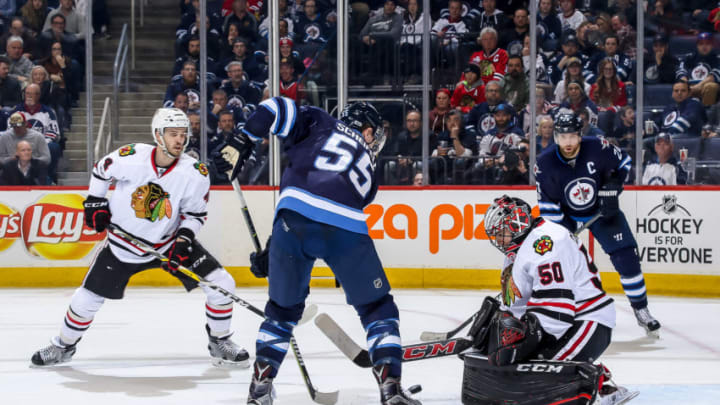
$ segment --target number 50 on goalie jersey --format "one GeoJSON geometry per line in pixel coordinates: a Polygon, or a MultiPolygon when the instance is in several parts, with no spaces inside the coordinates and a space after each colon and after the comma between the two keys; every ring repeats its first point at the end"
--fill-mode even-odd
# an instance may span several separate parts
{"type": "MultiPolygon", "coordinates": [[[[538,317],[544,330],[559,339],[576,321],[594,321],[613,329],[615,325],[615,310],[612,298],[606,295],[601,285],[599,273],[586,254],[581,242],[564,227],[549,221],[545,221],[530,232],[517,252],[512,269],[512,276],[509,287],[512,291],[513,301],[509,308],[517,318],[530,311],[538,317]]],[[[505,266],[510,265],[510,260],[506,259],[505,266]]]]}
{"type": "Polygon", "coordinates": [[[275,211],[286,209],[294,211],[310,219],[361,234],[368,234],[363,208],[373,200],[377,190],[377,184],[374,178],[375,163],[374,156],[360,134],[319,108],[306,106],[298,108],[293,100],[282,97],[274,97],[262,102],[248,120],[242,131],[256,142],[273,134],[283,140],[283,149],[290,163],[282,175],[279,200],[275,211]]]}

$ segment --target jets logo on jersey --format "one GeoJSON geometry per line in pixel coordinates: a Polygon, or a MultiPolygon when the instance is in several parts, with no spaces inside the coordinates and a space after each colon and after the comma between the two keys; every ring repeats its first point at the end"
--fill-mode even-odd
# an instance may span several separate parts
{"type": "Polygon", "coordinates": [[[143,218],[153,222],[164,217],[171,218],[172,214],[172,207],[169,194],[163,190],[162,186],[151,182],[146,185],[138,187],[131,195],[131,206],[135,212],[137,218],[143,218]]]}
{"type": "Polygon", "coordinates": [[[103,163],[103,170],[106,171],[107,171],[110,166],[113,162],[113,160],[109,157],[105,159],[103,163]]]}
{"type": "Polygon", "coordinates": [[[702,63],[698,65],[691,71],[691,76],[692,80],[696,80],[700,81],[705,79],[708,75],[710,71],[709,67],[706,64],[702,63]]]}
{"type": "Polygon", "coordinates": [[[481,118],[480,124],[481,130],[485,133],[486,133],[494,128],[495,128],[496,124],[493,114],[487,114],[481,118]]]}
{"type": "Polygon", "coordinates": [[[587,177],[582,177],[574,180],[567,184],[565,188],[565,193],[568,203],[574,210],[581,211],[591,206],[595,202],[596,194],[596,184],[594,179],[587,177]]]}
{"type": "Polygon", "coordinates": [[[305,30],[306,36],[305,35],[305,40],[311,39],[314,40],[319,38],[320,36],[321,31],[318,25],[314,23],[307,26],[306,26],[305,30]]]}
{"type": "Polygon", "coordinates": [[[600,139],[602,147],[602,149],[605,149],[611,146],[610,142],[604,137],[602,136],[598,136],[599,140],[600,139]]]}
{"type": "Polygon", "coordinates": [[[665,117],[664,122],[664,126],[667,127],[671,126],[676,120],[678,116],[678,115],[677,111],[672,111],[665,117]]]}
{"type": "Polygon", "coordinates": [[[228,107],[233,109],[237,108],[241,108],[241,109],[247,104],[243,97],[242,97],[238,95],[232,95],[229,99],[227,105],[228,107]]]}
{"type": "Polygon", "coordinates": [[[197,161],[194,165],[194,168],[197,169],[200,174],[206,177],[207,177],[209,172],[207,167],[204,163],[198,162],[197,161]]]}
{"type": "Polygon", "coordinates": [[[553,245],[552,239],[549,236],[545,235],[539,239],[535,241],[533,245],[535,252],[541,256],[548,252],[552,251],[553,245]]]}
{"type": "Polygon", "coordinates": [[[645,75],[646,79],[650,81],[654,81],[658,80],[659,76],[659,73],[657,65],[653,65],[646,69],[645,75]]]}
{"type": "Polygon", "coordinates": [[[129,144],[119,149],[118,154],[122,157],[128,156],[132,155],[136,153],[135,148],[135,144],[129,144]]]}

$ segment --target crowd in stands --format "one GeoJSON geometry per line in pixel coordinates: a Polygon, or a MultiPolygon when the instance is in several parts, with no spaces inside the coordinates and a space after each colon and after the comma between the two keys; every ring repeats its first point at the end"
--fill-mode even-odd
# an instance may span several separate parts
{"type": "MultiPolygon", "coordinates": [[[[718,182],[712,162],[720,161],[720,144],[714,145],[720,118],[718,91],[720,80],[720,27],[720,12],[700,0],[660,0],[648,2],[644,29],[645,47],[637,49],[636,0],[538,0],[537,58],[530,60],[529,1],[489,0],[432,0],[430,12],[424,11],[420,0],[351,0],[350,29],[350,84],[372,94],[373,88],[382,94],[419,94],[422,69],[430,69],[434,96],[432,110],[425,114],[416,108],[417,102],[403,102],[402,114],[386,114],[389,138],[379,160],[379,173],[383,184],[414,184],[422,168],[422,121],[430,123],[429,184],[528,184],[530,146],[540,153],[554,145],[552,134],[553,116],[568,109],[582,117],[584,136],[601,136],[636,158],[635,114],[644,118],[642,165],[667,165],[657,173],[674,172],[674,176],[642,176],[648,184],[682,184],[688,180],[686,159],[710,163],[694,177],[694,182],[718,182]],[[421,66],[423,18],[430,18],[431,66],[421,66]],[[644,111],[636,111],[637,60],[643,57],[644,111]],[[535,74],[537,98],[530,100],[529,75],[535,74]],[[537,131],[537,141],[527,139],[532,127],[537,131]],[[531,122],[533,107],[538,118],[531,122]]],[[[218,145],[227,134],[241,129],[249,113],[268,95],[268,31],[270,27],[266,1],[258,0],[210,1],[204,28],[208,39],[208,145],[218,145]]],[[[325,86],[328,94],[333,94],[337,20],[334,2],[323,0],[280,0],[280,92],[300,104],[323,106],[318,88],[325,86]]],[[[180,0],[181,14],[176,32],[176,64],[171,73],[164,102],[194,113],[199,112],[199,0],[180,0]]],[[[267,182],[267,144],[259,144],[241,180],[248,183],[267,182]]],[[[194,131],[190,150],[199,154],[199,138],[194,131]]],[[[213,173],[214,184],[227,182],[223,174],[213,173]]]]}
{"type": "MultiPolygon", "coordinates": [[[[84,14],[88,0],[2,0],[0,4],[0,185],[44,185],[57,183],[57,168],[72,121],[71,108],[77,105],[78,95],[83,89],[85,42],[89,36],[85,29],[84,14]]],[[[105,0],[92,0],[94,29],[93,38],[107,38],[110,20],[105,0]]]]}

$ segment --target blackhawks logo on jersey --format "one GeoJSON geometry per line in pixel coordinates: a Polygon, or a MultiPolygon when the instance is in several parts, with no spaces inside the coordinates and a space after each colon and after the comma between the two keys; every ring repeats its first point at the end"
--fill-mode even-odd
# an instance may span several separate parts
{"type": "Polygon", "coordinates": [[[136,153],[135,148],[135,144],[130,144],[120,148],[118,153],[121,157],[132,155],[136,153]]]}
{"type": "Polygon", "coordinates": [[[131,206],[134,211],[137,218],[143,218],[153,222],[164,217],[171,218],[172,214],[172,208],[169,194],[163,190],[161,186],[151,182],[146,185],[138,187],[132,194],[131,201],[131,206]]]}
{"type": "Polygon", "coordinates": [[[209,172],[207,167],[204,163],[198,162],[197,161],[194,165],[194,168],[198,170],[200,173],[202,175],[206,177],[207,177],[209,172]]]}
{"type": "Polygon", "coordinates": [[[512,275],[512,268],[513,268],[512,264],[506,267],[503,271],[501,276],[501,280],[502,298],[504,305],[509,306],[514,303],[516,298],[523,298],[519,290],[514,282],[512,275]]]}
{"type": "Polygon", "coordinates": [[[551,251],[553,246],[553,241],[549,236],[545,235],[539,239],[535,241],[533,245],[535,252],[541,255],[551,251]]]}

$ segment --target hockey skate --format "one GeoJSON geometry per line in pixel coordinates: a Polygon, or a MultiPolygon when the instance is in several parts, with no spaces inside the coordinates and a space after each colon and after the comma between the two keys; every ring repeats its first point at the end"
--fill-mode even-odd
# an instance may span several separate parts
{"type": "Polygon", "coordinates": [[[233,367],[245,368],[249,368],[249,355],[247,351],[234,343],[230,338],[231,334],[222,338],[218,338],[210,335],[210,328],[206,324],[206,329],[209,338],[208,349],[211,356],[212,364],[218,367],[220,367],[226,364],[233,367]]]}
{"type": "Polygon", "coordinates": [[[598,399],[595,403],[599,405],[618,405],[625,404],[639,395],[639,392],[635,391],[630,391],[624,387],[606,384],[602,388],[598,399]]]}
{"type": "Polygon", "coordinates": [[[640,309],[633,309],[636,318],[639,326],[641,326],[646,332],[648,337],[659,338],[659,330],[661,326],[659,322],[651,315],[647,307],[640,309]]]}
{"type": "Polygon", "coordinates": [[[258,405],[272,405],[275,394],[274,388],[272,384],[273,378],[268,377],[268,376],[273,366],[263,362],[256,362],[254,365],[254,371],[248,397],[247,404],[258,405]]]}
{"type": "Polygon", "coordinates": [[[373,373],[379,386],[382,405],[421,405],[421,402],[410,397],[408,393],[404,392],[401,386],[399,378],[391,377],[388,375],[389,365],[381,365],[373,367],[373,373]]]}
{"type": "Polygon", "coordinates": [[[51,344],[45,348],[41,349],[34,353],[31,359],[33,366],[48,366],[61,363],[68,362],[71,360],[76,351],[77,342],[71,345],[63,345],[57,336],[51,339],[51,344]]]}

